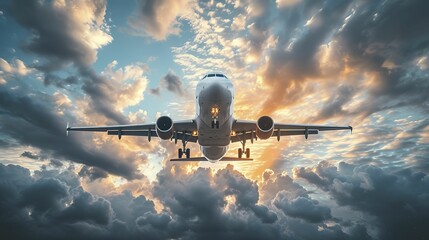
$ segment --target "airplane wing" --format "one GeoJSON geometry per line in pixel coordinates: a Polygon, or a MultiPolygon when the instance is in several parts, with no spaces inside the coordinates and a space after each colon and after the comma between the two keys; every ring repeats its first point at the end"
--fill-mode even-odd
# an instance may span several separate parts
{"type": "MultiPolygon", "coordinates": [[[[69,131],[82,131],[101,132],[105,132],[109,135],[117,135],[120,140],[123,135],[132,136],[147,136],[149,141],[151,140],[151,137],[157,137],[156,128],[155,122],[150,124],[139,124],[119,125],[97,126],[71,127],[67,126],[67,135],[69,131]]],[[[197,130],[194,120],[190,119],[191,120],[185,120],[173,122],[174,126],[174,133],[172,139],[178,139],[180,140],[185,138],[188,141],[193,142],[197,142],[198,137],[193,135],[192,132],[197,130]]]]}
{"type": "MultiPolygon", "coordinates": [[[[353,128],[350,126],[338,126],[322,125],[300,124],[292,124],[274,123],[273,129],[273,133],[271,137],[276,137],[279,141],[281,136],[304,135],[307,139],[309,135],[316,134],[320,131],[343,130],[348,130],[352,131],[353,128]]],[[[231,142],[236,142],[245,140],[249,140],[257,139],[256,133],[257,127],[257,121],[241,120],[235,120],[232,130],[235,132],[235,136],[231,136],[231,142]]]]}

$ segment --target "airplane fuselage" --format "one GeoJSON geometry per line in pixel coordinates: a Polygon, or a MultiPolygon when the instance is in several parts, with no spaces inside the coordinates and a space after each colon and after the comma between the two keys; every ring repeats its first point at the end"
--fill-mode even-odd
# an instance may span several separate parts
{"type": "Polygon", "coordinates": [[[230,136],[234,119],[233,117],[234,89],[232,82],[221,74],[207,74],[198,84],[196,88],[196,121],[198,132],[198,141],[202,153],[207,160],[214,162],[220,160],[227,152],[230,142],[230,136]]]}

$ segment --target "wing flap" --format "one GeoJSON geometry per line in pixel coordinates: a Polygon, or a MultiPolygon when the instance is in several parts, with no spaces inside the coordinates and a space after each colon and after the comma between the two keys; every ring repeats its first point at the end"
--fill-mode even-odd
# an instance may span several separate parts
{"type": "MultiPolygon", "coordinates": [[[[245,139],[248,140],[254,139],[256,139],[256,134],[251,132],[247,132],[245,133],[240,133],[235,136],[231,136],[231,142],[237,142],[241,141],[245,139]]],[[[280,130],[280,136],[288,136],[305,135],[305,130],[280,130]]],[[[316,129],[309,129],[308,132],[309,136],[310,135],[318,134],[318,130],[316,129]]],[[[277,137],[279,133],[278,134],[278,130],[275,130],[273,133],[272,137],[277,137]]]]}
{"type": "MultiPolygon", "coordinates": [[[[120,135],[135,136],[147,136],[149,135],[149,131],[147,130],[128,130],[124,131],[121,131],[120,135]]],[[[117,130],[111,130],[107,131],[108,135],[119,135],[119,131],[117,130]]],[[[152,130],[151,131],[151,136],[156,137],[157,137],[157,135],[156,131],[152,130]]]]}
{"type": "Polygon", "coordinates": [[[118,125],[102,126],[98,126],[78,127],[67,127],[67,131],[88,131],[101,132],[105,132],[109,130],[142,130],[155,129],[155,124],[132,124],[128,125],[118,125]]]}
{"type": "Polygon", "coordinates": [[[321,125],[301,124],[284,124],[278,123],[280,124],[275,123],[274,125],[274,129],[299,129],[303,130],[308,129],[315,129],[319,131],[339,130],[352,130],[352,127],[350,126],[337,126],[321,125]]]}

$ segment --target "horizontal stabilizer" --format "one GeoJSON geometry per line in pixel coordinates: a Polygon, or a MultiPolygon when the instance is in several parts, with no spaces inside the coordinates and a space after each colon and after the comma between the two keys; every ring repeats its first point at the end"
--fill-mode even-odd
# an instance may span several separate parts
{"type": "MultiPolygon", "coordinates": [[[[201,161],[206,161],[208,160],[204,157],[194,157],[190,158],[180,158],[170,159],[170,161],[175,162],[184,162],[201,161]]],[[[224,157],[219,161],[251,161],[254,159],[250,158],[246,158],[230,157],[229,157],[224,157]]]]}

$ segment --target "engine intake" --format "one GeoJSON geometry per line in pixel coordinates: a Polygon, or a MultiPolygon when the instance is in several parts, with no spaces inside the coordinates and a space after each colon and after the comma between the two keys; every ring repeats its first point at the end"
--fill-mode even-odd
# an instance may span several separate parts
{"type": "Polygon", "coordinates": [[[173,121],[170,117],[166,116],[162,116],[158,118],[156,122],[156,132],[159,138],[166,140],[171,139],[171,138],[173,135],[173,121]]]}
{"type": "Polygon", "coordinates": [[[271,137],[273,133],[274,129],[274,122],[272,118],[268,116],[262,116],[257,120],[257,124],[256,135],[261,139],[267,139],[271,137]]]}

